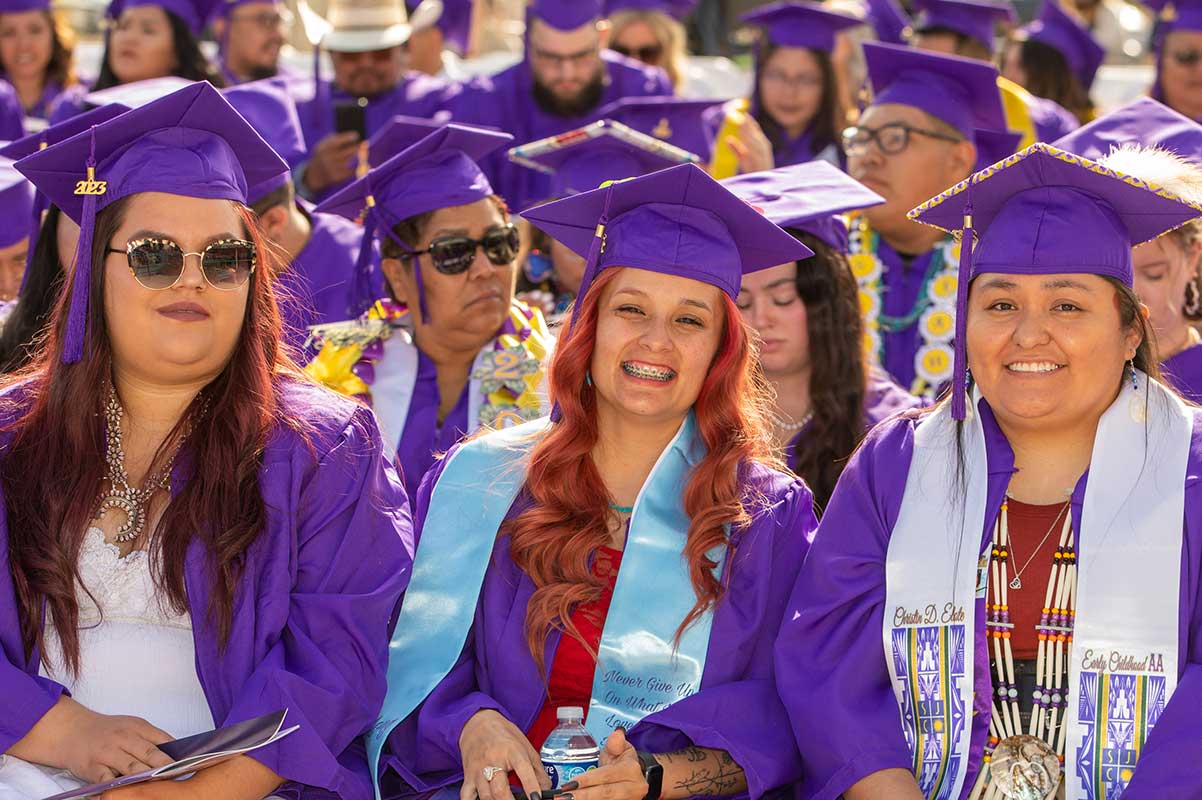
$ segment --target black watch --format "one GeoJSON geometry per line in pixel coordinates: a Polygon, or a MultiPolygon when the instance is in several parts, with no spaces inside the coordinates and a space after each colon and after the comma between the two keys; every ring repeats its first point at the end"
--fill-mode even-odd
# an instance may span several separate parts
{"type": "Polygon", "coordinates": [[[648,791],[643,800],[659,800],[662,794],[663,772],[663,767],[651,753],[636,751],[638,756],[644,777],[648,784],[648,791]]]}

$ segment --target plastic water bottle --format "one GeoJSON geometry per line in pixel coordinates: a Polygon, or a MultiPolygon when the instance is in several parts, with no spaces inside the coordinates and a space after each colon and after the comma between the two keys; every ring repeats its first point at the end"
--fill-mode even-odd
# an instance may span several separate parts
{"type": "Polygon", "coordinates": [[[553,789],[575,779],[587,771],[597,768],[599,759],[599,746],[583,724],[584,712],[581,707],[558,707],[557,712],[558,725],[548,736],[540,751],[540,757],[553,789]]]}

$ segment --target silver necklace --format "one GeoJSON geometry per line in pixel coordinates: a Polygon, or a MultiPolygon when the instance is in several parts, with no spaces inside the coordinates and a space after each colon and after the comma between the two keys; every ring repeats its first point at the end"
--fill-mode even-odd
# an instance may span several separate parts
{"type": "Polygon", "coordinates": [[[158,473],[147,477],[142,488],[138,489],[131,486],[124,465],[125,458],[121,423],[124,413],[115,391],[111,389],[105,412],[105,431],[107,474],[110,489],[100,500],[94,519],[98,522],[109,509],[121,511],[126,518],[118,527],[113,540],[118,543],[127,543],[137,540],[144,531],[147,520],[146,506],[153,495],[168,486],[178,447],[158,473]]]}
{"type": "Polygon", "coordinates": [[[795,422],[787,421],[786,419],[774,412],[770,412],[771,421],[774,426],[782,431],[791,432],[796,432],[802,430],[812,419],[814,412],[810,411],[800,420],[795,422]]]}
{"type": "Polygon", "coordinates": [[[1071,497],[1061,509],[1056,519],[1049,528],[1039,543],[1034,549],[1029,557],[1020,568],[1016,571],[1014,576],[1009,585],[1011,589],[1018,590],[1022,588],[1021,575],[1039,552],[1050,536],[1050,535],[1057,527],[1071,503],[1071,497]]]}

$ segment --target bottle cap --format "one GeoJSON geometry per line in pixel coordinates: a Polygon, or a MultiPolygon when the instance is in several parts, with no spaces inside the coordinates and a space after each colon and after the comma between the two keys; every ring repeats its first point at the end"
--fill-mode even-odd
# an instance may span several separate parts
{"type": "Polygon", "coordinates": [[[582,707],[573,706],[571,707],[557,707],[557,716],[558,720],[583,719],[584,715],[584,711],[582,707]]]}

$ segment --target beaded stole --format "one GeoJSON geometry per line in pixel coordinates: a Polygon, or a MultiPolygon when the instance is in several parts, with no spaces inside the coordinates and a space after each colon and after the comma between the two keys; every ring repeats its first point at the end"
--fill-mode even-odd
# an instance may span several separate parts
{"type": "Polygon", "coordinates": [[[859,304],[864,324],[864,350],[872,365],[881,365],[884,353],[884,333],[898,332],[917,325],[923,343],[915,355],[915,378],[908,389],[913,394],[933,399],[937,392],[952,378],[955,306],[958,278],[959,244],[950,239],[936,247],[916,303],[904,317],[893,317],[883,314],[883,273],[885,266],[878,254],[879,238],[861,214],[849,215],[849,262],[859,288],[859,304]]]}

